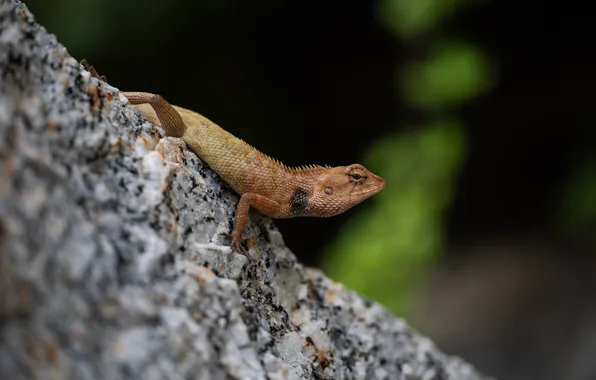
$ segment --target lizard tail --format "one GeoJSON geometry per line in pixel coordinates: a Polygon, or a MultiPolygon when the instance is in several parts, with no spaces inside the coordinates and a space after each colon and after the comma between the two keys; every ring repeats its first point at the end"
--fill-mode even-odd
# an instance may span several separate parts
{"type": "Polygon", "coordinates": [[[132,105],[136,105],[136,108],[147,121],[160,126],[165,130],[166,136],[177,137],[182,137],[186,130],[186,125],[178,112],[160,95],[142,92],[122,92],[132,105]],[[147,105],[151,106],[152,110],[141,105],[147,105]]]}

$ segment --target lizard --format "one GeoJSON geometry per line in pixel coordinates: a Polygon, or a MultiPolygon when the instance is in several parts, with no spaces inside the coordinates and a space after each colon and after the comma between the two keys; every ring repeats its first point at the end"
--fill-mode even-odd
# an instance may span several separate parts
{"type": "MultiPolygon", "coordinates": [[[[247,251],[242,245],[242,237],[248,218],[248,210],[252,207],[264,215],[272,218],[313,217],[330,217],[344,212],[384,189],[385,181],[358,163],[335,167],[315,165],[307,165],[299,167],[289,167],[277,160],[261,152],[241,139],[233,135],[205,117],[198,113],[169,103],[160,95],[145,92],[122,92],[130,104],[149,122],[164,129],[166,136],[181,138],[192,151],[224,180],[240,197],[235,213],[231,234],[226,234],[231,240],[231,248],[251,259],[247,251]]],[[[100,77],[92,66],[82,62],[85,67],[96,77],[105,81],[105,77],[100,77]]]]}

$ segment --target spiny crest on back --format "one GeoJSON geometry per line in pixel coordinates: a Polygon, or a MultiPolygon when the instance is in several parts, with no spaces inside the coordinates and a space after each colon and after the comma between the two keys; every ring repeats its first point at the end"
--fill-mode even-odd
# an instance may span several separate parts
{"type": "Polygon", "coordinates": [[[291,172],[298,172],[317,171],[322,169],[326,169],[331,168],[328,166],[312,165],[301,165],[303,166],[295,167],[286,167],[287,170],[291,172]]]}
{"type": "Polygon", "coordinates": [[[286,171],[286,172],[291,173],[314,171],[325,169],[329,169],[332,168],[328,165],[323,166],[319,165],[304,165],[297,167],[291,167],[287,166],[277,159],[270,156],[262,152],[256,148],[251,145],[246,143],[248,145],[258,154],[262,156],[267,160],[278,166],[286,171]]]}

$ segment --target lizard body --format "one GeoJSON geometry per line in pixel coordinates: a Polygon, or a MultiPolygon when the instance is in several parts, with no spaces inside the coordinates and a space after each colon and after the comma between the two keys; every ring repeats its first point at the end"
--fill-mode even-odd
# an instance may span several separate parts
{"type": "Polygon", "coordinates": [[[334,167],[312,165],[298,168],[291,168],[270,157],[228,132],[198,113],[176,106],[171,106],[162,96],[141,92],[122,92],[133,106],[150,122],[163,128],[168,136],[179,137],[209,166],[223,178],[241,197],[236,210],[233,229],[231,236],[231,247],[248,256],[241,244],[241,239],[247,220],[249,208],[253,207],[263,214],[273,218],[288,218],[302,216],[327,217],[339,214],[377,193],[385,187],[385,181],[359,164],[334,167]]]}

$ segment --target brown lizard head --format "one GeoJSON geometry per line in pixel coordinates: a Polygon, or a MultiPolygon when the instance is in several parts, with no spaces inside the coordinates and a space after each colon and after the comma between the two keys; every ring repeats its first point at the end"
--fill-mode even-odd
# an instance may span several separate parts
{"type": "Polygon", "coordinates": [[[353,164],[348,166],[341,166],[330,168],[325,172],[319,176],[312,195],[309,201],[309,214],[313,216],[324,217],[334,216],[343,212],[379,192],[385,187],[385,181],[380,177],[372,173],[363,166],[359,164],[353,164]]]}

